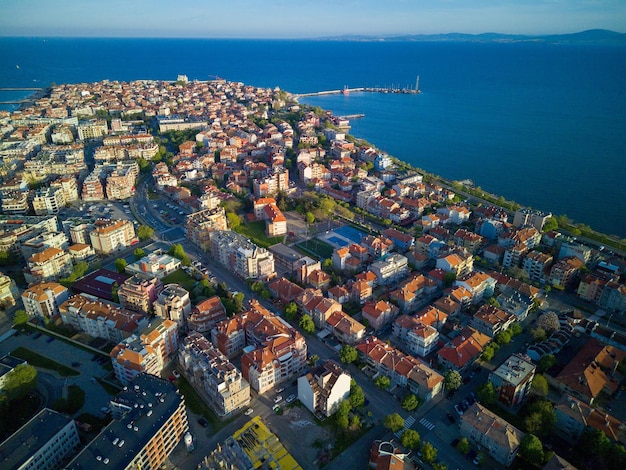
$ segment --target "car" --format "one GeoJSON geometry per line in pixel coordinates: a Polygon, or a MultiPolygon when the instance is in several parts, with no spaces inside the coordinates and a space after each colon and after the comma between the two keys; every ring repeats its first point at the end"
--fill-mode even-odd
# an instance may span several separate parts
{"type": "Polygon", "coordinates": [[[251,415],[254,411],[252,408],[248,408],[244,414],[247,416],[251,415]]]}
{"type": "Polygon", "coordinates": [[[284,388],[280,387],[282,388],[278,388],[276,391],[276,393],[280,393],[284,391],[284,388]]]}
{"type": "Polygon", "coordinates": [[[451,424],[454,424],[456,421],[456,419],[452,413],[448,412],[447,415],[446,415],[451,424]]]}
{"type": "Polygon", "coordinates": [[[202,418],[200,418],[199,417],[198,422],[202,427],[207,428],[209,424],[206,419],[202,418]]]}
{"type": "Polygon", "coordinates": [[[168,378],[171,382],[175,382],[177,380],[175,376],[174,375],[170,375],[168,378]]]}
{"type": "Polygon", "coordinates": [[[463,414],[463,410],[460,407],[459,404],[454,405],[455,412],[460,416],[464,415],[463,414]]]}
{"type": "Polygon", "coordinates": [[[478,455],[473,459],[472,463],[475,465],[479,465],[480,464],[480,460],[478,455]]]}
{"type": "Polygon", "coordinates": [[[55,337],[54,336],[50,336],[46,341],[46,343],[50,343],[55,340],[55,337]]]}
{"type": "Polygon", "coordinates": [[[469,453],[466,456],[467,460],[473,460],[477,455],[477,453],[475,449],[471,449],[469,453]]]}
{"type": "Polygon", "coordinates": [[[36,333],[33,338],[33,339],[37,339],[42,336],[42,333],[36,333]]]}
{"type": "Polygon", "coordinates": [[[459,438],[456,438],[452,441],[451,441],[450,445],[455,448],[458,444],[460,440],[459,438]]]}
{"type": "Polygon", "coordinates": [[[172,374],[176,379],[180,378],[180,374],[177,370],[173,370],[172,374]]]}
{"type": "Polygon", "coordinates": [[[105,406],[106,407],[102,407],[100,411],[105,414],[109,414],[110,413],[110,409],[109,408],[105,406]]]}
{"type": "Polygon", "coordinates": [[[97,383],[97,381],[95,377],[91,377],[90,380],[92,383],[97,383]]]}
{"type": "Polygon", "coordinates": [[[283,400],[282,396],[279,395],[274,398],[274,403],[278,404],[279,403],[283,400]]]}
{"type": "Polygon", "coordinates": [[[278,413],[278,412],[280,409],[281,408],[277,405],[274,405],[272,409],[273,409],[274,412],[278,413]]]}
{"type": "Polygon", "coordinates": [[[288,396],[286,400],[287,403],[291,403],[292,402],[296,399],[296,395],[294,394],[292,394],[288,396]]]}

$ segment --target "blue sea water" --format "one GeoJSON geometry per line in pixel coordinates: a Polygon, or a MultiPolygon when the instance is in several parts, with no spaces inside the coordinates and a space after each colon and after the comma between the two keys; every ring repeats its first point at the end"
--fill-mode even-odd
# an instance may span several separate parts
{"type": "MultiPolygon", "coordinates": [[[[353,120],[351,133],[420,168],[453,179],[470,179],[486,190],[528,206],[568,216],[601,231],[626,237],[626,88],[626,48],[615,46],[554,45],[537,43],[359,42],[328,41],[117,39],[0,38],[0,87],[44,86],[55,83],[109,80],[156,79],[175,80],[179,73],[200,81],[220,77],[262,87],[278,87],[296,93],[364,86],[412,86],[419,74],[421,95],[358,93],[301,99],[308,104],[318,105],[339,114],[365,113],[365,119],[353,120]]],[[[15,94],[0,93],[0,99],[14,99],[15,94]]]]}

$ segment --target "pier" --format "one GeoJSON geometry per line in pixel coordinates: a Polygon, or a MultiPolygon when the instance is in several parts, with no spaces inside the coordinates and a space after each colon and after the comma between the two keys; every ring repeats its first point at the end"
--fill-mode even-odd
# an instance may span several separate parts
{"type": "Polygon", "coordinates": [[[0,92],[14,92],[31,91],[36,93],[31,95],[24,98],[13,100],[0,101],[0,105],[15,105],[27,103],[31,103],[40,98],[44,96],[47,92],[49,88],[35,87],[0,87],[0,92]]]}
{"type": "Polygon", "coordinates": [[[379,87],[359,87],[355,88],[346,88],[339,90],[330,90],[307,93],[295,94],[291,95],[296,99],[303,97],[331,95],[341,94],[348,95],[353,92],[367,92],[388,94],[418,94],[422,92],[419,89],[409,88],[379,87]]]}

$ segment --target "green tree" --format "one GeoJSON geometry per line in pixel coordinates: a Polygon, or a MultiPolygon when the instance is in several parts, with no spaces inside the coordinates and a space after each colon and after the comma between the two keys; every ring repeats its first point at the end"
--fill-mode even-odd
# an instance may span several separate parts
{"type": "Polygon", "coordinates": [[[353,380],[351,384],[350,391],[350,395],[349,399],[352,409],[358,408],[364,405],[365,401],[365,395],[361,387],[353,380]]]}
{"type": "Polygon", "coordinates": [[[540,374],[534,376],[531,386],[532,393],[541,397],[546,397],[548,393],[549,388],[548,383],[545,377],[540,374]]]}
{"type": "Polygon", "coordinates": [[[456,447],[458,451],[465,455],[469,452],[471,448],[469,442],[467,438],[463,437],[458,442],[456,447]]]}
{"type": "Polygon", "coordinates": [[[25,310],[21,309],[19,309],[15,312],[14,316],[13,323],[16,326],[22,325],[28,322],[29,318],[30,318],[28,314],[25,310]]]}
{"type": "Polygon", "coordinates": [[[420,401],[418,397],[414,394],[407,394],[403,399],[401,405],[404,409],[410,412],[418,408],[420,404],[420,401]]]}
{"type": "Polygon", "coordinates": [[[481,355],[481,359],[484,361],[488,362],[492,360],[495,354],[495,350],[491,344],[490,344],[486,346],[481,355]]]}
{"type": "Polygon", "coordinates": [[[0,266],[10,266],[15,265],[19,263],[19,257],[14,253],[10,251],[0,251],[0,266]]]}
{"type": "Polygon", "coordinates": [[[542,465],[544,460],[544,454],[542,444],[538,437],[528,432],[523,438],[520,444],[519,451],[520,457],[532,464],[538,466],[542,465]]]}
{"type": "Polygon", "coordinates": [[[349,427],[349,415],[351,406],[348,400],[343,400],[339,405],[337,410],[335,414],[335,420],[339,428],[344,430],[349,427]]]}
{"type": "Polygon", "coordinates": [[[284,311],[285,317],[289,320],[293,320],[296,318],[298,310],[297,308],[297,304],[293,301],[291,302],[285,306],[284,311]]]}
{"type": "Polygon", "coordinates": [[[311,334],[315,332],[315,327],[314,323],[311,318],[308,314],[305,314],[300,318],[299,325],[305,333],[307,333],[311,334]]]}
{"type": "Polygon", "coordinates": [[[26,364],[20,364],[8,373],[7,372],[2,392],[6,395],[7,402],[23,396],[34,390],[37,384],[37,370],[33,366],[26,364]]]}
{"type": "Polygon", "coordinates": [[[421,448],[422,455],[422,459],[427,463],[431,463],[435,461],[437,457],[437,448],[436,448],[429,442],[424,442],[421,448]]]}
{"type": "Polygon", "coordinates": [[[433,470],[447,470],[448,468],[446,464],[441,462],[435,462],[432,464],[433,470]]]}
{"type": "Polygon", "coordinates": [[[515,322],[509,327],[508,332],[509,330],[512,336],[516,336],[522,333],[523,329],[521,325],[517,322],[515,322]]]}
{"type": "Polygon", "coordinates": [[[385,417],[383,421],[383,425],[394,433],[404,428],[404,420],[398,413],[393,413],[385,417]]]}
{"type": "Polygon", "coordinates": [[[144,257],[145,255],[145,251],[141,248],[136,248],[133,253],[134,255],[135,260],[138,260],[144,257]]]}
{"type": "Polygon", "coordinates": [[[115,267],[118,273],[124,273],[126,268],[127,264],[126,260],[122,258],[118,258],[115,262],[115,267]]]}
{"type": "Polygon", "coordinates": [[[186,254],[182,245],[180,244],[173,244],[168,251],[168,254],[180,260],[183,266],[187,266],[191,264],[190,260],[186,254]]]}
{"type": "Polygon", "coordinates": [[[462,384],[462,378],[459,372],[455,370],[449,369],[444,375],[444,385],[447,390],[454,391],[458,389],[462,384]]]}
{"type": "Polygon", "coordinates": [[[315,217],[313,213],[311,212],[306,212],[305,215],[305,220],[308,225],[313,224],[315,221],[315,217]]]}
{"type": "Polygon", "coordinates": [[[509,331],[505,330],[500,332],[495,335],[495,342],[499,345],[504,345],[509,343],[511,339],[511,335],[509,331]]]}
{"type": "Polygon", "coordinates": [[[152,238],[154,234],[154,229],[151,227],[147,225],[141,225],[137,228],[136,233],[138,238],[142,241],[152,238]]]}
{"type": "Polygon", "coordinates": [[[340,359],[342,363],[348,364],[352,363],[356,361],[358,357],[358,351],[353,346],[349,345],[343,345],[339,352],[340,359]]]}
{"type": "Polygon", "coordinates": [[[241,224],[241,219],[238,215],[233,212],[228,212],[226,215],[229,229],[234,230],[236,230],[241,224]]]}
{"type": "Polygon", "coordinates": [[[410,450],[417,449],[420,443],[421,438],[418,432],[412,429],[408,429],[401,435],[401,442],[404,447],[410,450]]]}
{"type": "Polygon", "coordinates": [[[477,392],[478,397],[481,403],[485,405],[489,405],[495,403],[496,399],[496,394],[494,386],[491,382],[487,382],[478,387],[477,392]]]}
{"type": "Polygon", "coordinates": [[[452,286],[456,279],[456,274],[453,272],[447,272],[444,276],[443,280],[444,284],[445,287],[449,287],[452,286]]]}
{"type": "Polygon", "coordinates": [[[494,297],[490,297],[487,301],[488,304],[498,308],[502,307],[501,306],[498,300],[494,297]]]}
{"type": "Polygon", "coordinates": [[[319,356],[317,354],[313,354],[315,355],[310,356],[309,360],[309,364],[313,367],[316,365],[319,360],[319,356]]]}
{"type": "Polygon", "coordinates": [[[559,224],[557,218],[553,217],[549,217],[544,224],[542,230],[543,233],[548,232],[556,230],[559,228],[559,224]]]}
{"type": "Polygon", "coordinates": [[[547,337],[546,331],[543,328],[537,327],[530,330],[531,334],[532,335],[535,342],[539,342],[544,341],[547,337]]]}
{"type": "Polygon", "coordinates": [[[383,390],[387,390],[390,386],[390,379],[385,376],[381,375],[376,379],[375,380],[375,385],[379,388],[383,390]]]}
{"type": "Polygon", "coordinates": [[[557,361],[556,360],[555,356],[551,354],[546,354],[541,357],[537,365],[537,372],[541,374],[542,374],[548,370],[555,365],[557,361]]]}
{"type": "Polygon", "coordinates": [[[528,431],[532,433],[544,436],[550,433],[556,423],[556,415],[553,404],[548,400],[537,400],[531,403],[527,408],[527,419],[525,423],[528,431]]]}

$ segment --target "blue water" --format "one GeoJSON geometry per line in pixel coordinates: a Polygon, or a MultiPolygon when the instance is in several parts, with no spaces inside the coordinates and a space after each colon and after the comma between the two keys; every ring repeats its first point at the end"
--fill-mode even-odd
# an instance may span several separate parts
{"type": "MultiPolygon", "coordinates": [[[[258,86],[277,87],[296,93],[361,86],[410,86],[419,73],[422,95],[357,94],[307,98],[302,101],[332,110],[337,114],[366,113],[365,119],[353,120],[351,133],[416,166],[451,179],[471,179],[484,189],[526,205],[571,217],[601,231],[626,237],[626,200],[623,181],[626,175],[626,48],[611,46],[572,46],[537,44],[510,44],[209,40],[0,38],[0,86],[43,86],[55,83],[105,80],[160,79],[174,80],[179,73],[201,81],[217,76],[258,86]]],[[[14,95],[0,93],[0,99],[14,99],[14,95]]]]}

